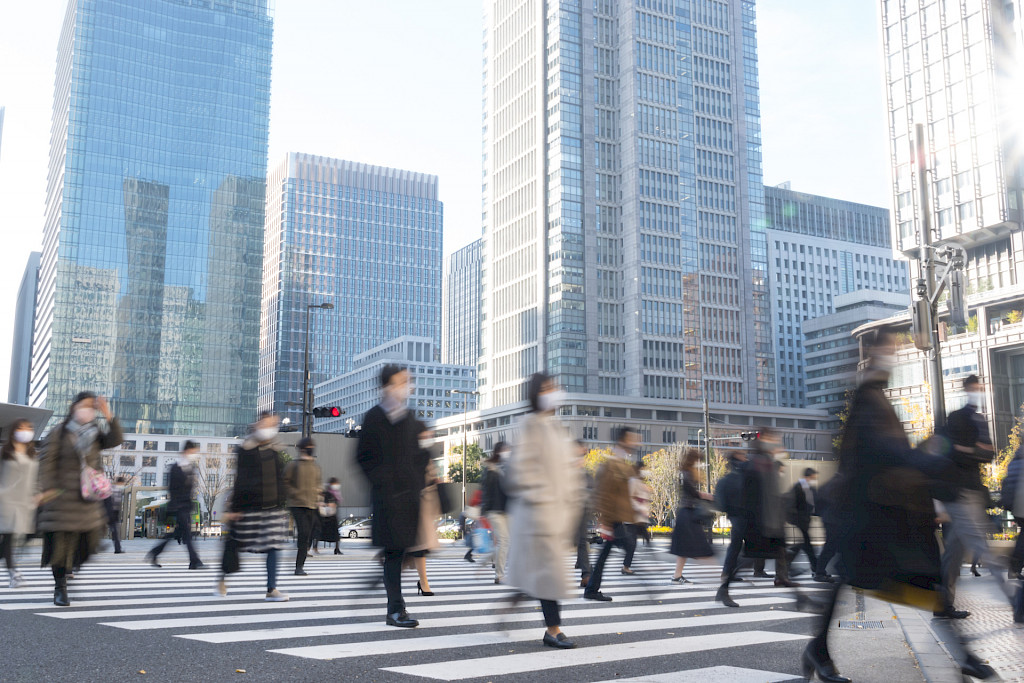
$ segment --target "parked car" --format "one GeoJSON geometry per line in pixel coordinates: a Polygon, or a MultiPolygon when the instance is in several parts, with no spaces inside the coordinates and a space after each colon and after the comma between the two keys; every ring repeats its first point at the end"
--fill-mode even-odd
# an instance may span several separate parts
{"type": "Polygon", "coordinates": [[[343,521],[339,528],[339,533],[341,537],[345,537],[353,539],[360,538],[370,538],[372,534],[372,519],[368,518],[350,518],[343,521]]]}

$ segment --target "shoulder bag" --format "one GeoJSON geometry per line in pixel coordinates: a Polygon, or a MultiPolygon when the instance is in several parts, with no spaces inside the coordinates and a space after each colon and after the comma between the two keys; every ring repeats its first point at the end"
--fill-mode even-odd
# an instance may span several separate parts
{"type": "Polygon", "coordinates": [[[94,468],[88,466],[83,455],[79,453],[81,465],[80,480],[80,489],[83,500],[90,501],[100,501],[111,497],[112,489],[110,481],[104,473],[94,468]]]}

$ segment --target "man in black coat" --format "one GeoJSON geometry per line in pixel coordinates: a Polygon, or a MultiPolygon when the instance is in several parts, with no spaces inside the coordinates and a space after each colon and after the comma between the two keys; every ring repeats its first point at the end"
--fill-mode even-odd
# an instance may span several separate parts
{"type": "Polygon", "coordinates": [[[372,540],[374,545],[383,548],[384,580],[388,598],[386,624],[394,626],[410,628],[419,624],[408,615],[401,589],[401,566],[406,549],[415,545],[419,521],[420,495],[425,483],[425,474],[429,452],[419,448],[420,425],[408,409],[407,404],[411,389],[409,371],[395,365],[387,365],[381,371],[382,401],[364,415],[357,447],[357,461],[372,485],[371,498],[373,519],[372,540]]]}
{"type": "Polygon", "coordinates": [[[763,427],[750,453],[749,461],[743,472],[744,509],[747,525],[744,543],[746,557],[776,560],[775,585],[781,587],[797,587],[789,578],[785,547],[785,500],[775,455],[782,448],[780,435],[773,428],[763,427]]]}
{"type": "Polygon", "coordinates": [[[191,530],[192,505],[195,474],[191,458],[198,454],[199,444],[193,441],[186,441],[179,457],[171,467],[169,474],[168,486],[169,500],[167,506],[167,515],[175,517],[176,528],[173,536],[169,533],[147,554],[147,558],[153,566],[159,567],[158,558],[170,539],[175,536],[185,543],[189,556],[189,569],[200,569],[204,567],[193,544],[191,530]]]}
{"type": "Polygon", "coordinates": [[[817,471],[809,467],[803,471],[803,476],[792,488],[790,497],[792,504],[792,517],[791,522],[800,530],[802,537],[802,541],[791,548],[788,560],[791,564],[802,549],[808,558],[814,581],[828,581],[820,576],[817,557],[811,541],[809,530],[812,516],[816,516],[817,490],[816,486],[817,471]]]}
{"type": "Polygon", "coordinates": [[[731,524],[730,543],[723,566],[722,581],[734,575],[738,568],[738,563],[747,529],[743,495],[743,470],[747,462],[746,454],[741,451],[731,451],[728,456],[730,472],[717,483],[714,494],[716,507],[727,515],[731,524]]]}

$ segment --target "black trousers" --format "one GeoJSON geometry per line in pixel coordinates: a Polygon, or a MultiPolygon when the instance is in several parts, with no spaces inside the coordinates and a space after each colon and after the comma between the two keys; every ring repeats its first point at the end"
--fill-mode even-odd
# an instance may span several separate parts
{"type": "Polygon", "coordinates": [[[117,520],[110,520],[108,524],[109,533],[114,546],[115,552],[120,553],[122,549],[119,530],[119,526],[117,520]]]}
{"type": "Polygon", "coordinates": [[[14,550],[14,534],[2,534],[0,537],[0,550],[2,550],[2,555],[6,563],[8,571],[13,573],[15,569],[13,550],[14,550]]]}
{"type": "Polygon", "coordinates": [[[295,507],[291,507],[290,510],[294,520],[298,536],[295,564],[296,571],[302,570],[305,562],[308,550],[311,546],[311,542],[313,527],[317,513],[317,509],[295,507]]]}
{"type": "Polygon", "coordinates": [[[387,595],[387,613],[391,614],[404,611],[406,607],[402,593],[401,578],[402,564],[405,553],[405,549],[384,548],[383,553],[383,570],[384,582],[387,595]]]}
{"type": "Polygon", "coordinates": [[[637,545],[640,533],[640,526],[633,524],[624,524],[624,530],[626,535],[625,548],[626,555],[624,559],[623,566],[627,568],[631,566],[637,545]]]}
{"type": "Polygon", "coordinates": [[[560,626],[560,609],[558,601],[541,599],[540,602],[546,626],[549,627],[553,627],[560,626]]]}
{"type": "Polygon", "coordinates": [[[200,565],[201,561],[194,546],[192,538],[189,506],[176,510],[168,509],[168,514],[175,514],[176,520],[176,526],[174,531],[165,535],[162,540],[148,554],[157,559],[171,538],[177,538],[186,545],[190,566],[200,565]]]}
{"type": "Polygon", "coordinates": [[[802,541],[790,547],[788,559],[788,564],[792,562],[802,549],[807,556],[809,561],[811,571],[814,575],[818,573],[817,565],[818,563],[817,557],[811,541],[808,527],[799,527],[802,537],[802,541]]]}
{"type": "Polygon", "coordinates": [[[616,523],[613,528],[613,539],[605,541],[585,591],[591,593],[600,591],[605,565],[613,547],[618,546],[626,552],[627,557],[631,557],[635,548],[636,538],[628,533],[624,524],[616,523]]]}

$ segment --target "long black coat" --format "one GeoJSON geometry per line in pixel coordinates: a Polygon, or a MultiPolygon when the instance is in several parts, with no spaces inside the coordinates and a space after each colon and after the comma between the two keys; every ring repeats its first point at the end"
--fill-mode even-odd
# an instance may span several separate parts
{"type": "Polygon", "coordinates": [[[883,393],[885,383],[874,380],[862,383],[854,393],[840,451],[839,478],[835,499],[830,501],[829,514],[840,520],[840,551],[851,586],[872,589],[894,582],[935,590],[941,579],[940,555],[935,533],[935,516],[931,487],[941,460],[912,448],[893,408],[883,393]]]}
{"type": "Polygon", "coordinates": [[[792,488],[790,494],[792,505],[792,523],[798,528],[805,531],[809,529],[812,515],[814,511],[810,502],[807,500],[806,493],[801,483],[797,481],[792,488]]]}
{"type": "Polygon", "coordinates": [[[757,558],[775,558],[785,544],[785,520],[786,500],[781,487],[781,481],[773,457],[761,442],[757,440],[751,453],[750,458],[742,473],[743,481],[743,506],[747,524],[747,532],[744,539],[744,552],[746,556],[757,558]]]}
{"type": "Polygon", "coordinates": [[[280,451],[282,447],[278,443],[258,444],[249,439],[236,448],[236,468],[235,483],[230,502],[230,512],[258,511],[284,508],[286,503],[286,490],[283,472],[284,464],[280,451]]]}
{"type": "Polygon", "coordinates": [[[372,528],[372,541],[375,546],[391,549],[403,549],[415,546],[419,520],[420,494],[425,485],[425,474],[430,452],[419,448],[418,440],[422,425],[409,413],[393,425],[379,404],[367,412],[362,423],[357,449],[357,461],[371,484],[372,528]]]}

